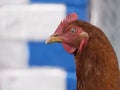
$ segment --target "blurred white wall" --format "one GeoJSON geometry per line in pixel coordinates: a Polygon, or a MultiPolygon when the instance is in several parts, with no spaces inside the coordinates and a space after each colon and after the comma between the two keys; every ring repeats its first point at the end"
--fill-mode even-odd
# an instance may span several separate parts
{"type": "Polygon", "coordinates": [[[65,16],[66,11],[66,7],[64,5],[60,4],[34,4],[32,5],[16,5],[1,7],[0,10],[1,13],[0,16],[1,21],[0,22],[1,27],[0,28],[0,38],[14,39],[19,40],[25,40],[29,41],[33,40],[37,41],[35,40],[41,41],[39,40],[44,40],[52,33],[53,33],[56,28],[56,27],[59,23],[65,16]],[[50,23],[54,21],[54,23],[50,23]],[[55,8],[56,7],[58,8],[55,8]]]}
{"type": "Polygon", "coordinates": [[[66,72],[57,68],[56,69],[54,68],[45,67],[43,68],[26,69],[22,70],[24,69],[8,70],[2,70],[0,76],[0,90],[66,90],[66,76],[67,76],[66,72]]]}
{"type": "Polygon", "coordinates": [[[27,68],[28,66],[28,52],[27,43],[23,41],[18,41],[20,40],[16,41],[18,40],[13,41],[15,40],[8,40],[10,39],[6,40],[8,39],[4,40],[3,39],[1,40],[0,38],[0,69],[15,69],[19,68],[17,69],[22,68],[27,68]]]}
{"type": "Polygon", "coordinates": [[[0,6],[12,5],[16,5],[27,4],[29,3],[29,0],[0,0],[0,6]]]}

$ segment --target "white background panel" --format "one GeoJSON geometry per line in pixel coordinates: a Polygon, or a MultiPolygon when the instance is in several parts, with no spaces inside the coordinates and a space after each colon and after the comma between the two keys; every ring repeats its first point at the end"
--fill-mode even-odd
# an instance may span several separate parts
{"type": "Polygon", "coordinates": [[[65,17],[66,11],[66,7],[64,5],[60,4],[39,4],[37,5],[27,5],[7,6],[0,8],[0,20],[1,18],[0,25],[0,38],[18,39],[29,40],[38,40],[36,41],[44,40],[50,35],[54,32],[58,25],[60,21],[61,20],[65,17]],[[56,7],[58,8],[55,8],[56,7]]]}
{"type": "Polygon", "coordinates": [[[29,2],[29,0],[0,0],[0,6],[8,5],[12,5],[23,4],[28,4],[29,2]]]}
{"type": "Polygon", "coordinates": [[[28,47],[26,46],[28,46],[26,42],[20,41],[6,40],[0,40],[0,69],[10,69],[23,68],[27,68],[28,66],[28,60],[29,56],[28,47]]]}
{"type": "Polygon", "coordinates": [[[60,69],[56,68],[52,68],[48,67],[48,68],[30,69],[20,70],[5,70],[1,71],[0,77],[1,81],[1,85],[0,90],[66,90],[66,72],[60,69]]]}

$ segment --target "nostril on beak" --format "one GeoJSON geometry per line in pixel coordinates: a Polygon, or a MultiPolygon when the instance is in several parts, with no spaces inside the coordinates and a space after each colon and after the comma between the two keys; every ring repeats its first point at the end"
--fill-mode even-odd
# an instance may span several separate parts
{"type": "Polygon", "coordinates": [[[59,36],[59,34],[54,34],[55,37],[59,36]]]}

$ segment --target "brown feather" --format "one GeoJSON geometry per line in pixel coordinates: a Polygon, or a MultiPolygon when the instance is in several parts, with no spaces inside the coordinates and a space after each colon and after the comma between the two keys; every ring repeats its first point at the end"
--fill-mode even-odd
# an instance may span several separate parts
{"type": "Polygon", "coordinates": [[[66,51],[70,53],[74,54],[76,65],[77,87],[77,90],[120,90],[120,75],[117,57],[112,46],[110,42],[105,35],[100,29],[95,26],[83,21],[77,20],[78,19],[77,14],[73,13],[73,14],[68,15],[60,24],[53,35],[47,40],[47,43],[60,42],[61,42],[66,51]],[[82,36],[86,35],[86,37],[79,37],[82,35],[82,36]],[[86,34],[80,34],[82,33],[82,32],[86,34]],[[83,39],[87,41],[86,42],[84,41],[83,40],[83,39]],[[79,49],[79,46],[82,46],[82,48],[80,47],[79,49]],[[73,31],[75,32],[71,32],[71,30],[73,31]]]}
{"type": "Polygon", "coordinates": [[[75,21],[70,24],[74,24],[81,27],[81,28],[89,34],[89,38],[90,37],[88,42],[84,48],[84,50],[82,52],[74,53],[76,63],[77,79],[77,90],[120,90],[120,75],[117,58],[112,46],[111,45],[109,41],[103,32],[98,28],[86,22],[82,21],[75,21]]]}

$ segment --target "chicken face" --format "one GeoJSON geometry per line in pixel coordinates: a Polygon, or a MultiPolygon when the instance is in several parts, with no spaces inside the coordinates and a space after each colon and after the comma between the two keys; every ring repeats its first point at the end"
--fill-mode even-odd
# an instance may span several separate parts
{"type": "Polygon", "coordinates": [[[62,43],[63,46],[66,51],[70,53],[73,53],[77,51],[78,53],[78,51],[82,51],[83,47],[87,42],[89,37],[87,32],[83,31],[82,28],[81,28],[73,23],[74,24],[70,23],[74,21],[77,19],[75,19],[76,15],[75,17],[76,14],[70,14],[71,16],[68,15],[63,21],[64,22],[61,22],[54,34],[50,36],[50,38],[45,42],[47,43],[51,43],[58,42],[62,43]],[[69,20],[68,18],[69,16],[69,20]],[[73,19],[74,17],[74,20],[73,19]]]}

